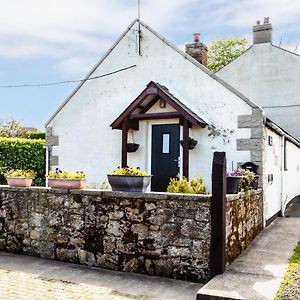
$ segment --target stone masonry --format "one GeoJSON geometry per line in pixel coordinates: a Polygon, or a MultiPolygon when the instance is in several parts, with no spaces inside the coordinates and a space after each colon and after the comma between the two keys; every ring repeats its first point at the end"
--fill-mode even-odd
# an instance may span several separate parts
{"type": "Polygon", "coordinates": [[[59,144],[59,137],[53,134],[53,130],[52,127],[47,127],[46,130],[46,139],[45,146],[47,146],[49,150],[49,167],[56,166],[60,165],[59,164],[58,160],[58,156],[52,156],[53,146],[58,146],[59,144]]]}
{"type": "Polygon", "coordinates": [[[240,115],[238,118],[238,128],[251,128],[251,139],[237,139],[237,150],[242,151],[250,151],[251,161],[259,166],[258,171],[258,175],[260,175],[259,180],[259,185],[262,186],[263,168],[263,162],[264,140],[264,118],[263,111],[259,108],[252,108],[252,115],[240,115]]]}
{"type": "Polygon", "coordinates": [[[33,187],[29,188],[13,188],[2,186],[0,190],[0,250],[37,256],[45,258],[84,264],[90,266],[155,275],[198,282],[206,282],[209,278],[209,255],[211,230],[210,223],[210,196],[145,193],[126,193],[92,190],[65,190],[33,187]]]}
{"type": "Polygon", "coordinates": [[[263,214],[263,201],[262,190],[253,191],[244,193],[240,193],[236,195],[228,195],[226,203],[226,243],[227,263],[230,264],[246,249],[258,233],[262,230],[264,225],[263,214]]]}
{"type": "MultiPolygon", "coordinates": [[[[193,195],[158,193],[128,193],[93,190],[70,190],[35,187],[25,188],[14,188],[0,185],[0,250],[24,254],[116,270],[141,273],[197,282],[206,282],[210,276],[209,268],[211,231],[210,207],[211,195],[193,195]]],[[[226,205],[226,248],[229,264],[244,250],[263,227],[263,203],[261,191],[252,191],[235,195],[228,195],[226,205]]]]}

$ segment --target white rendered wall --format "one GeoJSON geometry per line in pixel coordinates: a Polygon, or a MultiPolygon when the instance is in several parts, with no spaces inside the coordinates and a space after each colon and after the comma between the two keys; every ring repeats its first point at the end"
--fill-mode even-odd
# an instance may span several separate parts
{"type": "Polygon", "coordinates": [[[264,176],[263,181],[265,205],[265,216],[267,220],[282,209],[282,204],[287,203],[293,199],[296,196],[300,195],[300,184],[299,186],[300,178],[300,149],[292,143],[288,141],[286,143],[287,170],[284,170],[283,137],[276,133],[266,128],[266,135],[264,159],[264,176]],[[268,138],[270,135],[273,139],[273,146],[268,145],[268,138]],[[273,182],[268,182],[268,174],[273,174],[273,182]]]}
{"type": "Polygon", "coordinates": [[[282,182],[281,178],[282,176],[281,172],[282,162],[281,141],[282,137],[276,133],[266,128],[266,133],[264,157],[263,164],[264,170],[263,174],[264,174],[263,182],[264,196],[265,201],[264,204],[265,219],[268,219],[281,210],[281,186],[282,182]],[[273,144],[271,147],[268,143],[269,135],[273,140],[273,144]],[[273,181],[268,182],[268,177],[269,173],[273,175],[273,181]]]}
{"type": "Polygon", "coordinates": [[[287,170],[283,172],[283,200],[287,203],[297,196],[300,195],[300,183],[299,185],[300,179],[300,149],[292,143],[288,141],[287,142],[287,148],[286,146],[287,152],[286,156],[287,162],[287,170]]]}
{"type": "MultiPolygon", "coordinates": [[[[237,128],[237,115],[251,115],[251,108],[242,100],[169,46],[142,25],[142,42],[141,46],[142,57],[137,54],[137,38],[135,25],[125,36],[91,76],[96,76],[111,72],[132,65],[137,65],[133,68],[110,76],[86,82],[49,124],[53,129],[53,134],[59,136],[59,146],[53,148],[53,155],[59,155],[59,168],[69,171],[81,170],[86,172],[88,183],[92,186],[99,186],[106,178],[106,174],[117,168],[120,164],[121,156],[121,130],[111,130],[110,125],[119,115],[141,92],[151,80],[155,81],[169,88],[170,92],[192,109],[208,123],[214,123],[219,130],[233,130],[233,134],[228,134],[225,138],[221,136],[216,137],[208,136],[209,132],[207,128],[193,128],[190,132],[191,136],[198,140],[198,144],[194,150],[190,151],[190,176],[194,177],[201,173],[210,189],[212,155],[214,151],[227,151],[228,168],[236,167],[237,162],[250,161],[249,151],[236,151],[236,137],[250,138],[250,130],[237,128]]],[[[140,125],[140,130],[134,132],[134,141],[141,144],[137,152],[128,154],[128,164],[149,170],[150,136],[150,127],[153,122],[142,121],[140,125]]],[[[172,123],[169,119],[155,123],[172,123]]]]}
{"type": "Polygon", "coordinates": [[[290,134],[299,139],[300,139],[300,128],[299,124],[300,114],[300,106],[296,106],[283,108],[265,108],[265,106],[291,105],[300,104],[299,100],[300,90],[300,56],[271,45],[270,43],[254,44],[249,50],[220,70],[217,74],[218,75],[264,109],[267,116],[278,125],[284,128],[290,134]]]}

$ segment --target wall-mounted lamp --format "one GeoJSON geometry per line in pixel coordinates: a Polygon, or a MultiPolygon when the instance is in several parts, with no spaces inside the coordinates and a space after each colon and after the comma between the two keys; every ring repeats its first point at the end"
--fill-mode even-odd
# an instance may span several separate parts
{"type": "Polygon", "coordinates": [[[162,99],[160,99],[159,104],[160,109],[161,108],[165,108],[166,106],[166,101],[165,101],[162,99]]]}
{"type": "Polygon", "coordinates": [[[268,145],[271,146],[273,145],[273,140],[272,136],[268,136],[268,145]]]}
{"type": "Polygon", "coordinates": [[[271,184],[273,183],[273,174],[268,174],[268,183],[271,184]]]}

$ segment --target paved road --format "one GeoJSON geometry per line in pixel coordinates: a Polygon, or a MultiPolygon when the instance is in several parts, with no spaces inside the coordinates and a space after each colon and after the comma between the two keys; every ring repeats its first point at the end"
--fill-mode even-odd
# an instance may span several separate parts
{"type": "Polygon", "coordinates": [[[127,300],[131,299],[144,300],[190,300],[195,299],[197,291],[201,286],[200,284],[186,282],[151,276],[106,270],[95,268],[91,268],[79,265],[48,260],[2,252],[0,252],[0,299],[3,300],[69,300],[127,300]]]}

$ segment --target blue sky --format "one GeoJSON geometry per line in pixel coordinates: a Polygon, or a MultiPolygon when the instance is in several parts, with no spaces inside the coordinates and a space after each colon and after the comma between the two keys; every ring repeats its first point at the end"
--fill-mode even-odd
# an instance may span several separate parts
{"type": "MultiPolygon", "coordinates": [[[[0,86],[9,85],[44,83],[83,78],[137,15],[137,0],[13,0],[8,1],[0,0],[1,5],[0,18],[0,86]]],[[[184,44],[191,41],[193,32],[200,32],[202,41],[208,44],[214,39],[226,37],[246,37],[251,45],[252,37],[252,27],[258,19],[268,16],[273,26],[273,43],[298,53],[300,49],[300,38],[300,1],[293,0],[181,0],[141,0],[141,19],[176,45],[183,49],[184,44]]],[[[14,119],[26,126],[33,126],[43,130],[44,124],[57,108],[73,90],[75,84],[65,84],[47,87],[7,88],[0,88],[0,120],[14,119]]]]}

